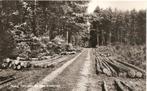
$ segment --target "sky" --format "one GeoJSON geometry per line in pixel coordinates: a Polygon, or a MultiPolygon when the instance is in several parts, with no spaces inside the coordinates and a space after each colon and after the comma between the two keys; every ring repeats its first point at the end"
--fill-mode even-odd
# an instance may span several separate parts
{"type": "Polygon", "coordinates": [[[90,3],[88,5],[87,13],[93,13],[93,12],[98,5],[100,8],[105,8],[103,9],[111,7],[113,9],[117,8],[118,9],[123,11],[135,9],[138,10],[143,9],[147,9],[147,0],[90,0],[90,3]]]}
{"type": "MultiPolygon", "coordinates": [[[[147,0],[89,0],[90,2],[88,5],[87,13],[93,13],[93,12],[96,8],[98,6],[101,8],[105,8],[103,9],[111,7],[113,9],[117,8],[118,9],[123,11],[128,10],[136,9],[137,10],[143,9],[147,9],[147,0]]],[[[89,1],[87,0],[39,0],[42,1],[89,1]]]]}

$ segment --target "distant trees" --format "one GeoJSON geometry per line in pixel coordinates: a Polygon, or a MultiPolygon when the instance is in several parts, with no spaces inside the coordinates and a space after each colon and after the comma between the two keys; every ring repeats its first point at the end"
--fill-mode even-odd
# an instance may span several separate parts
{"type": "Polygon", "coordinates": [[[116,43],[121,43],[133,45],[138,45],[145,44],[146,32],[146,14],[145,10],[135,11],[137,10],[125,11],[120,11],[116,9],[113,11],[109,8],[104,10],[97,8],[97,9],[94,14],[94,15],[90,16],[92,17],[92,20],[91,20],[93,28],[97,30],[98,38],[98,44],[101,45],[106,45],[111,43],[115,44],[116,43]]]}

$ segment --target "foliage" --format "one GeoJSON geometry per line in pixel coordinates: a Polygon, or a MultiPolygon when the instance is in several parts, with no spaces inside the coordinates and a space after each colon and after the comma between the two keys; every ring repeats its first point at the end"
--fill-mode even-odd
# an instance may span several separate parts
{"type": "Polygon", "coordinates": [[[95,15],[89,16],[91,17],[90,21],[91,20],[92,25],[91,27],[97,31],[99,38],[98,37],[99,43],[97,44],[102,45],[106,45],[112,43],[114,44],[119,42],[120,43],[135,45],[140,45],[145,44],[145,33],[146,29],[145,27],[146,21],[145,16],[146,18],[146,14],[145,10],[135,11],[137,10],[125,11],[120,11],[116,9],[115,10],[111,10],[111,8],[103,10],[104,9],[97,8],[97,9],[94,14],[95,15]]]}
{"type": "Polygon", "coordinates": [[[90,15],[85,15],[86,9],[84,5],[88,2],[82,2],[70,1],[62,2],[42,1],[38,1],[18,0],[12,1],[6,0],[2,0],[0,3],[0,29],[1,27],[0,36],[0,53],[1,57],[19,56],[28,57],[37,57],[39,54],[44,53],[49,54],[58,53],[61,51],[60,48],[67,49],[63,47],[65,47],[66,43],[71,43],[75,46],[88,46],[89,38],[89,31],[87,31],[88,27],[87,22],[88,19],[91,23],[91,28],[95,29],[98,35],[97,43],[100,45],[115,44],[118,42],[120,43],[129,44],[133,45],[138,44],[138,45],[145,44],[145,24],[146,14],[144,10],[137,11],[135,10],[123,12],[118,10],[105,9],[105,10],[98,8],[97,9],[94,14],[90,15]],[[55,41],[58,36],[60,40],[61,39],[65,41],[62,44],[61,42],[62,46],[55,41]]]}
{"type": "Polygon", "coordinates": [[[137,66],[143,69],[147,68],[146,67],[146,59],[145,48],[146,50],[145,46],[129,46],[123,45],[125,46],[119,45],[119,49],[118,49],[114,51],[118,54],[116,55],[122,55],[118,58],[123,59],[123,61],[127,61],[127,62],[137,66]]]}

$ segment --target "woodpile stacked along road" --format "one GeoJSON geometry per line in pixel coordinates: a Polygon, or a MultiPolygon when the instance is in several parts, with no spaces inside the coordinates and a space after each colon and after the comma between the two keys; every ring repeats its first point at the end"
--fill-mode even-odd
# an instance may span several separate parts
{"type": "MultiPolygon", "coordinates": [[[[65,55],[57,58],[55,59],[54,57],[51,61],[51,59],[40,61],[33,61],[29,63],[31,63],[31,67],[30,67],[26,69],[20,69],[18,70],[9,68],[0,70],[0,91],[6,90],[19,91],[25,91],[31,86],[37,82],[43,79],[47,75],[61,66],[66,62],[78,55],[80,53],[76,53],[76,54],[69,55],[65,55]]],[[[20,61],[18,62],[22,62],[24,61],[20,61]]],[[[7,62],[6,62],[7,64],[9,63],[7,62]]]]}
{"type": "Polygon", "coordinates": [[[130,77],[134,78],[133,77],[139,78],[143,78],[144,75],[145,77],[145,71],[144,71],[141,69],[130,64],[117,60],[113,60],[108,57],[105,56],[107,55],[98,54],[96,51],[96,60],[95,58],[97,65],[96,63],[97,69],[97,73],[102,73],[100,72],[104,73],[109,76],[119,76],[123,75],[132,78],[130,77]]]}
{"type": "MultiPolygon", "coordinates": [[[[35,68],[31,69],[28,71],[23,71],[13,70],[11,69],[7,71],[7,75],[2,69],[2,74],[0,75],[5,75],[5,77],[1,77],[0,80],[0,89],[1,91],[5,90],[16,91],[144,91],[145,89],[145,74],[144,70],[143,70],[138,67],[120,60],[119,61],[113,58],[113,52],[110,52],[111,47],[101,47],[103,46],[96,48],[89,48],[83,49],[83,51],[82,52],[77,54],[59,58],[55,61],[53,62],[57,62],[54,68],[35,68]]],[[[50,62],[46,61],[45,60],[45,64],[50,64],[50,62]]]]}
{"type": "MultiPolygon", "coordinates": [[[[129,63],[122,61],[124,60],[117,59],[118,54],[117,54],[113,51],[111,51],[115,49],[111,49],[114,47],[110,47],[102,46],[95,49],[93,49],[95,57],[96,69],[97,76],[100,76],[104,74],[108,79],[106,79],[106,81],[101,82],[103,83],[102,86],[104,90],[102,91],[108,91],[104,89],[106,89],[110,87],[105,85],[108,84],[109,84],[111,80],[113,83],[110,84],[110,86],[114,85],[115,88],[112,89],[112,91],[115,89],[117,89],[117,91],[144,91],[145,89],[145,79],[146,73],[145,75],[145,70],[142,69],[136,66],[129,63]]],[[[103,78],[102,76],[101,80],[103,78]]]]}

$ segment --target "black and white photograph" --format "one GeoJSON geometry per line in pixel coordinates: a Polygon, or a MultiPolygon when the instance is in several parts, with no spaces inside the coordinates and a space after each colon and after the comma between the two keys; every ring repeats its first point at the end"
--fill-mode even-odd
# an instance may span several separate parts
{"type": "Polygon", "coordinates": [[[0,91],[146,91],[146,32],[147,20],[146,16],[147,8],[147,0],[0,0],[0,91]]]}

